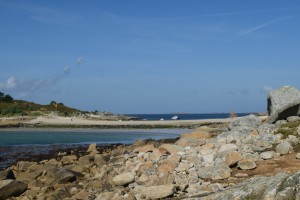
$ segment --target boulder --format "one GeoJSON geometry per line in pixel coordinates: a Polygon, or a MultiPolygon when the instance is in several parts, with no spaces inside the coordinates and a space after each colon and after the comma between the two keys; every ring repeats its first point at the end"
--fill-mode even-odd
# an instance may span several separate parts
{"type": "Polygon", "coordinates": [[[16,180],[8,179],[6,180],[4,180],[0,181],[0,199],[6,199],[14,196],[18,196],[27,190],[27,184],[24,183],[16,180]]]}
{"type": "Polygon", "coordinates": [[[230,177],[232,171],[229,167],[224,165],[219,165],[221,166],[202,167],[201,167],[197,169],[198,177],[202,179],[209,179],[216,180],[225,179],[230,177]]]}
{"type": "Polygon", "coordinates": [[[275,90],[271,91],[268,96],[268,107],[269,121],[270,123],[274,123],[278,120],[286,119],[291,116],[298,116],[299,114],[300,102],[300,91],[297,89],[293,87],[289,86],[285,86],[275,90]]]}
{"type": "Polygon", "coordinates": [[[259,127],[262,123],[261,119],[256,116],[251,114],[252,115],[244,116],[246,117],[241,117],[233,121],[229,124],[229,129],[231,130],[235,129],[239,129],[241,126],[244,129],[251,129],[253,130],[259,127]]]}
{"type": "Polygon", "coordinates": [[[183,152],[186,150],[182,147],[177,145],[168,144],[165,144],[161,145],[158,149],[160,153],[165,154],[177,155],[179,152],[183,152]]]}
{"type": "Polygon", "coordinates": [[[178,140],[175,144],[183,147],[192,146],[190,147],[195,147],[204,145],[206,142],[206,140],[204,139],[187,138],[186,138],[182,138],[178,140]]]}
{"type": "Polygon", "coordinates": [[[8,169],[0,171],[0,180],[11,179],[15,179],[15,178],[14,174],[12,170],[8,168],[8,169]]]}
{"type": "Polygon", "coordinates": [[[60,169],[54,169],[50,170],[50,174],[51,173],[53,178],[54,178],[56,182],[61,183],[66,183],[75,181],[77,178],[82,176],[83,175],[79,173],[72,170],[66,169],[67,168],[64,168],[60,169]]]}
{"type": "Polygon", "coordinates": [[[141,189],[141,195],[146,197],[148,199],[160,199],[168,197],[174,194],[176,190],[175,186],[171,184],[169,185],[165,185],[155,186],[145,187],[141,189]]]}
{"type": "Polygon", "coordinates": [[[144,146],[138,147],[133,151],[136,152],[141,152],[145,153],[149,152],[153,152],[153,151],[155,148],[153,144],[149,144],[144,146]]]}
{"type": "Polygon", "coordinates": [[[17,163],[16,169],[17,171],[21,171],[24,172],[28,170],[28,168],[34,165],[38,165],[37,164],[36,162],[25,161],[21,161],[17,163]]]}
{"type": "Polygon", "coordinates": [[[131,172],[125,172],[127,173],[123,173],[116,176],[112,179],[114,185],[121,186],[128,185],[128,184],[133,182],[135,177],[134,176],[131,172]]]}
{"type": "Polygon", "coordinates": [[[212,137],[212,133],[211,135],[209,132],[201,130],[196,130],[191,133],[186,133],[181,135],[181,138],[186,138],[201,139],[208,139],[212,137]]]}
{"type": "Polygon", "coordinates": [[[251,159],[242,159],[244,160],[240,160],[238,163],[238,167],[243,170],[247,170],[254,169],[256,168],[256,164],[255,160],[251,159]]]}
{"type": "Polygon", "coordinates": [[[71,155],[67,156],[64,156],[62,157],[60,162],[64,165],[67,165],[75,163],[77,159],[77,156],[75,155],[71,155]]]}
{"type": "Polygon", "coordinates": [[[300,121],[300,117],[298,116],[291,116],[287,118],[287,121],[290,122],[300,121]]]}
{"type": "Polygon", "coordinates": [[[93,154],[98,154],[99,152],[96,148],[96,144],[90,144],[87,151],[86,152],[86,153],[93,154]]]}
{"type": "Polygon", "coordinates": [[[240,153],[236,151],[230,151],[226,153],[225,158],[225,163],[229,166],[233,166],[239,161],[243,158],[242,157],[240,153]]]}
{"type": "Polygon", "coordinates": [[[290,153],[288,152],[294,149],[293,148],[290,144],[289,142],[285,141],[281,143],[276,146],[276,153],[280,153],[278,154],[282,155],[290,153]]]}
{"type": "Polygon", "coordinates": [[[220,153],[228,151],[234,151],[238,150],[238,146],[235,144],[225,144],[223,145],[219,148],[218,153],[220,153]]]}

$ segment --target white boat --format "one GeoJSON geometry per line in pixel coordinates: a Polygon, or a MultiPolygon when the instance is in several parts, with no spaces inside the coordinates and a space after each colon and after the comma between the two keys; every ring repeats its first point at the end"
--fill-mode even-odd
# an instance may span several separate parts
{"type": "Polygon", "coordinates": [[[170,119],[175,120],[181,119],[177,116],[174,116],[170,119]]]}
{"type": "Polygon", "coordinates": [[[160,121],[164,121],[164,118],[161,118],[160,121]]]}

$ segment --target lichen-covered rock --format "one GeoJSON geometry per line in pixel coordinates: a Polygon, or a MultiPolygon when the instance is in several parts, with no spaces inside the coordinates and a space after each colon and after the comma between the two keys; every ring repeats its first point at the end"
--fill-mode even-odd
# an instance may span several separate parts
{"type": "Polygon", "coordinates": [[[24,183],[16,180],[6,179],[8,180],[4,180],[0,181],[0,199],[6,199],[13,196],[18,196],[27,190],[27,184],[24,183]]]}
{"type": "Polygon", "coordinates": [[[269,121],[270,123],[274,123],[278,120],[286,119],[290,116],[298,116],[299,114],[300,98],[300,91],[297,89],[293,87],[289,86],[285,86],[275,90],[271,91],[268,96],[268,105],[269,121]]]}
{"type": "Polygon", "coordinates": [[[202,179],[209,179],[216,180],[225,179],[230,177],[232,171],[228,166],[222,165],[221,166],[203,167],[197,169],[198,177],[202,179]]]}

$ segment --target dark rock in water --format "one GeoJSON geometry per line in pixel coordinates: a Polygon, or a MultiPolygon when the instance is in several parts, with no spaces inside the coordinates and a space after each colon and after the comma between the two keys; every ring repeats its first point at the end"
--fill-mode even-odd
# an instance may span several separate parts
{"type": "Polygon", "coordinates": [[[0,180],[11,179],[15,179],[15,177],[13,171],[11,169],[8,169],[0,171],[0,180]]]}
{"type": "Polygon", "coordinates": [[[275,90],[271,91],[268,96],[268,107],[269,121],[270,123],[274,123],[278,120],[286,119],[290,116],[298,116],[300,113],[300,91],[293,87],[289,86],[285,86],[275,90]]]}
{"type": "Polygon", "coordinates": [[[13,196],[17,196],[21,194],[27,190],[27,184],[24,183],[16,180],[6,179],[8,180],[4,180],[0,181],[0,199],[6,199],[13,196]]]}

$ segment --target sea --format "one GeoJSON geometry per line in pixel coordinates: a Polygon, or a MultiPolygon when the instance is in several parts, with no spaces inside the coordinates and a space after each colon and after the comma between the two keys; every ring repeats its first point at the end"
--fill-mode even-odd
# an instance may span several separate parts
{"type": "MultiPolygon", "coordinates": [[[[168,114],[126,114],[124,115],[130,116],[137,117],[137,120],[162,120],[160,119],[167,120],[171,120],[173,116],[178,116],[180,120],[188,120],[207,119],[211,119],[228,118],[230,114],[228,113],[219,113],[195,114],[177,113],[172,113],[168,114]]],[[[252,114],[250,113],[237,113],[238,117],[246,116],[247,115],[252,114]]]]}
{"type": "MultiPolygon", "coordinates": [[[[106,130],[89,128],[89,129],[22,129],[0,129],[0,168],[4,168],[14,163],[19,160],[26,159],[41,155],[46,155],[51,152],[61,150],[73,148],[87,147],[90,143],[95,143],[99,145],[122,144],[129,144],[139,139],[161,139],[174,138],[178,137],[183,133],[189,132],[191,130],[183,129],[146,129],[136,130],[124,129],[106,130]]],[[[129,115],[137,117],[141,120],[171,120],[171,117],[178,116],[180,120],[209,119],[226,118],[230,115],[227,113],[205,114],[183,114],[175,113],[173,114],[131,114],[129,115]]],[[[238,116],[243,116],[248,115],[248,113],[238,113],[238,116]]]]}

